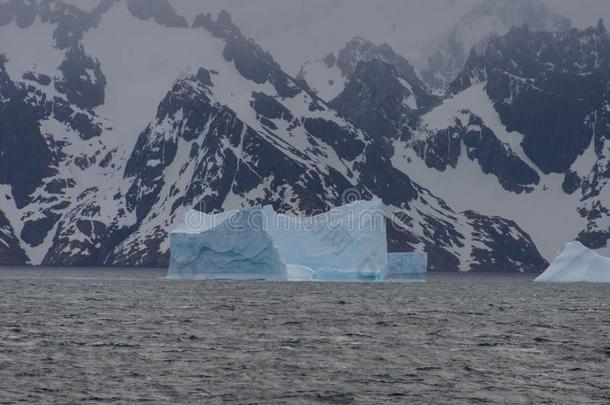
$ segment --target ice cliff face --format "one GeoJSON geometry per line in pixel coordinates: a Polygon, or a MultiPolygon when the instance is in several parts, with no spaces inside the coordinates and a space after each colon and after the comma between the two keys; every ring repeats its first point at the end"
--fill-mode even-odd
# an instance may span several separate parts
{"type": "Polygon", "coordinates": [[[547,269],[539,276],[534,280],[538,282],[583,282],[610,283],[610,259],[602,256],[578,242],[571,242],[563,245],[547,269]]]}
{"type": "Polygon", "coordinates": [[[259,208],[252,208],[233,213],[223,221],[200,233],[193,233],[171,232],[171,256],[167,278],[178,279],[184,278],[193,279],[211,279],[215,278],[230,279],[252,279],[283,280],[287,278],[286,266],[274,244],[274,238],[264,228],[262,212],[259,208]]]}

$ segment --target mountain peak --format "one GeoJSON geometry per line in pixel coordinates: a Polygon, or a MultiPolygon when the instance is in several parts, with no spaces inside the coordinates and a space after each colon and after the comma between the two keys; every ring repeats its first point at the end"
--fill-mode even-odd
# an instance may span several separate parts
{"type": "Polygon", "coordinates": [[[602,18],[600,18],[596,27],[596,31],[600,34],[605,34],[607,31],[604,22],[602,18]]]}
{"type": "Polygon", "coordinates": [[[193,28],[197,28],[201,27],[211,32],[215,36],[219,38],[227,39],[230,37],[238,37],[242,35],[240,30],[233,22],[230,14],[226,10],[222,9],[218,15],[215,22],[210,13],[197,15],[193,23],[193,28]]]}
{"type": "Polygon", "coordinates": [[[334,52],[321,59],[314,62],[306,62],[301,68],[297,77],[306,81],[319,95],[322,99],[329,101],[338,95],[344,88],[345,83],[351,78],[360,63],[377,60],[394,67],[398,76],[420,89],[422,94],[430,92],[417,75],[413,67],[406,58],[398,54],[387,44],[378,45],[364,38],[357,36],[347,42],[343,48],[338,51],[336,58],[334,52]]]}
{"type": "Polygon", "coordinates": [[[230,15],[225,9],[222,9],[219,13],[217,19],[217,24],[226,25],[224,26],[229,26],[233,25],[231,16],[230,15]]]}
{"type": "Polygon", "coordinates": [[[427,66],[421,72],[422,78],[430,88],[445,90],[464,67],[471,48],[475,47],[480,54],[494,36],[507,34],[513,28],[526,26],[533,31],[564,31],[570,28],[572,21],[550,9],[540,0],[485,0],[465,15],[446,33],[439,46],[434,48],[428,56],[427,66]]]}

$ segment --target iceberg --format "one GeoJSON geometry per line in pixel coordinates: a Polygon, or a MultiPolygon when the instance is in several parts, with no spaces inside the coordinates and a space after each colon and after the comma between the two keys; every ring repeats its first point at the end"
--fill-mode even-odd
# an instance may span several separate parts
{"type": "Polygon", "coordinates": [[[276,213],[271,206],[252,208],[213,214],[190,210],[170,234],[170,263],[167,278],[206,279],[255,279],[301,281],[424,281],[427,258],[424,252],[387,254],[386,225],[381,200],[375,199],[370,201],[358,201],[309,217],[300,217],[276,213]]]}
{"type": "Polygon", "coordinates": [[[610,259],[600,255],[593,250],[586,247],[579,242],[570,242],[563,245],[547,269],[539,276],[534,280],[537,282],[585,282],[610,283],[610,259]]]}
{"type": "Polygon", "coordinates": [[[266,224],[265,228],[273,238],[283,260],[286,264],[303,266],[312,270],[316,280],[375,280],[386,264],[387,243],[385,221],[385,217],[381,208],[383,203],[378,199],[368,201],[356,201],[310,217],[298,217],[276,213],[271,206],[264,207],[266,224]]]}
{"type": "Polygon", "coordinates": [[[250,279],[287,280],[286,266],[273,243],[273,238],[263,229],[260,209],[253,208],[235,213],[227,213],[216,215],[209,215],[190,210],[183,220],[170,235],[170,264],[167,277],[175,279],[185,278],[192,279],[250,279]]]}
{"type": "Polygon", "coordinates": [[[381,281],[402,281],[421,282],[425,281],[427,265],[427,254],[424,252],[406,252],[402,253],[387,253],[387,262],[381,273],[381,281]]]}

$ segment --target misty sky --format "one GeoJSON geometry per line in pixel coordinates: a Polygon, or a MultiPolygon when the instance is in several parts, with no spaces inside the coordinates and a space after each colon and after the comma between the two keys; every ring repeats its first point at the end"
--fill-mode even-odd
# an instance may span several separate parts
{"type": "MultiPolygon", "coordinates": [[[[237,24],[250,36],[256,40],[294,75],[304,60],[319,59],[327,53],[339,49],[352,37],[359,35],[378,43],[385,42],[415,62],[423,53],[422,47],[428,46],[430,42],[446,33],[454,23],[482,0],[247,0],[171,0],[177,10],[187,13],[206,8],[214,13],[225,7],[232,14],[237,24]]],[[[610,21],[610,0],[542,0],[551,8],[570,18],[575,26],[581,28],[595,24],[600,17],[610,21]]]]}
{"type": "MultiPolygon", "coordinates": [[[[290,73],[295,74],[304,61],[319,59],[329,52],[338,50],[349,40],[355,36],[361,36],[377,43],[387,43],[417,64],[418,59],[434,40],[447,32],[455,22],[482,0],[169,0],[178,12],[191,20],[200,12],[210,12],[215,15],[223,8],[229,11],[240,28],[249,36],[253,38],[275,57],[290,73]]],[[[570,18],[574,26],[580,28],[596,24],[600,17],[610,22],[610,0],[542,0],[551,8],[570,18]]],[[[65,0],[90,9],[95,2],[91,0],[65,0]]]]}

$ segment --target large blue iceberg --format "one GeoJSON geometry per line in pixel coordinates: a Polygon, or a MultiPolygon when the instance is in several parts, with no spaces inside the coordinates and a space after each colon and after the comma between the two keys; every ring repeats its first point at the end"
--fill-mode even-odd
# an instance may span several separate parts
{"type": "Polygon", "coordinates": [[[423,252],[387,254],[386,225],[381,201],[377,199],[370,201],[358,201],[309,217],[298,217],[276,213],[271,206],[246,209],[218,214],[205,214],[191,209],[170,235],[170,246],[171,254],[168,278],[205,279],[209,278],[240,279],[348,281],[425,281],[427,257],[423,252]]]}
{"type": "Polygon", "coordinates": [[[400,281],[421,282],[425,281],[427,265],[427,256],[425,252],[421,252],[392,253],[387,253],[387,262],[381,273],[381,279],[385,281],[400,281]]]}
{"type": "Polygon", "coordinates": [[[273,238],[262,227],[262,216],[259,209],[248,209],[234,215],[202,216],[191,210],[182,222],[170,236],[170,248],[171,254],[168,278],[211,279],[256,279],[283,280],[287,279],[286,266],[273,243],[273,238]],[[215,221],[221,222],[215,225],[215,221]]]}
{"type": "Polygon", "coordinates": [[[380,199],[371,201],[357,201],[311,217],[300,217],[278,214],[269,206],[264,208],[266,224],[266,229],[272,236],[284,262],[290,265],[304,266],[312,270],[315,280],[375,280],[386,263],[387,246],[385,222],[380,199]]]}

